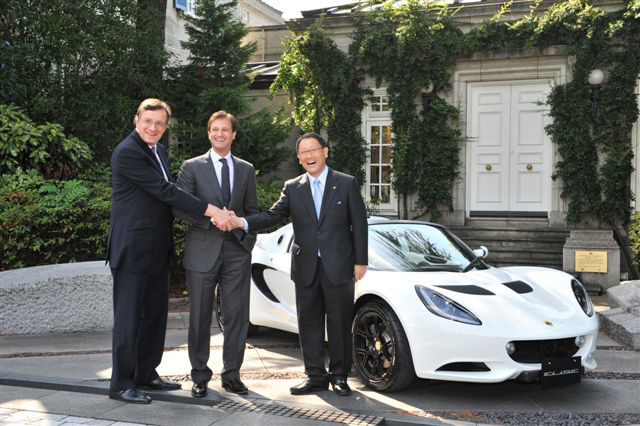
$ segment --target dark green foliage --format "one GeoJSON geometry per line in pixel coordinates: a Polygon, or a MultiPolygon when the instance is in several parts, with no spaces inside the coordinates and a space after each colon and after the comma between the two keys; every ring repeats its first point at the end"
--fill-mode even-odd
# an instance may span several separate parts
{"type": "Polygon", "coordinates": [[[634,260],[634,265],[638,266],[640,259],[640,213],[635,214],[635,221],[630,225],[629,232],[629,239],[630,237],[632,255],[634,260]]]}
{"type": "Polygon", "coordinates": [[[291,120],[285,117],[282,111],[275,115],[265,109],[239,120],[237,134],[232,149],[234,155],[251,162],[259,175],[264,175],[269,172],[276,171],[281,163],[290,157],[292,153],[290,149],[278,145],[289,136],[292,127],[291,120]]]}
{"type": "Polygon", "coordinates": [[[92,156],[87,144],[76,138],[67,138],[64,134],[61,125],[48,123],[37,125],[18,108],[14,106],[0,104],[0,174],[12,173],[19,168],[25,170],[36,169],[41,176],[48,179],[70,179],[76,177],[81,169],[88,165],[92,156]]]}
{"type": "Polygon", "coordinates": [[[142,98],[159,96],[162,72],[167,56],[164,50],[164,9],[150,6],[159,0],[146,0],[139,3],[128,0],[85,0],[79,1],[57,0],[37,1],[7,0],[2,3],[2,16],[0,20],[0,102],[16,104],[37,122],[54,122],[60,124],[66,133],[88,142],[99,159],[107,159],[110,151],[131,129],[133,114],[142,98]]]}
{"type": "Polygon", "coordinates": [[[106,254],[106,239],[108,227],[111,198],[110,186],[106,183],[91,182],[78,180],[67,181],[45,180],[34,170],[26,173],[19,169],[13,174],[5,174],[0,177],[0,270],[11,269],[39,265],[104,259],[106,254]]]}
{"type": "Polygon", "coordinates": [[[323,128],[327,129],[328,141],[331,151],[328,162],[331,167],[356,176],[360,183],[364,182],[364,164],[366,160],[366,142],[360,133],[361,116],[360,112],[364,106],[364,97],[367,91],[358,86],[365,75],[354,65],[350,56],[340,50],[319,25],[315,25],[309,31],[299,35],[294,35],[285,42],[285,51],[281,58],[278,76],[271,89],[273,94],[282,89],[288,93],[290,100],[294,105],[293,116],[295,122],[303,132],[314,131],[318,132],[323,128]]]}
{"type": "Polygon", "coordinates": [[[456,58],[465,52],[464,36],[451,22],[452,12],[445,6],[410,0],[405,6],[395,7],[390,4],[370,14],[358,26],[352,51],[357,53],[358,63],[376,79],[378,85],[386,81],[394,133],[393,174],[393,187],[402,196],[404,203],[404,218],[408,218],[407,196],[417,191],[418,197],[416,207],[430,214],[432,221],[440,216],[439,206],[451,208],[453,184],[458,175],[458,157],[461,135],[458,129],[459,111],[446,103],[436,93],[450,89],[450,76],[455,66],[456,58]],[[428,87],[432,87],[433,92],[424,102],[421,113],[416,101],[420,98],[420,92],[428,87]]]}

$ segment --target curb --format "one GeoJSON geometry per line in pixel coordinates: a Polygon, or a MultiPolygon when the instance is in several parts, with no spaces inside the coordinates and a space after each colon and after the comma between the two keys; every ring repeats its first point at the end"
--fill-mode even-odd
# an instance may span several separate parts
{"type": "MultiPolygon", "coordinates": [[[[194,405],[210,406],[226,411],[238,411],[258,413],[266,415],[289,417],[342,424],[400,426],[420,425],[437,426],[456,424],[462,426],[475,424],[464,422],[440,421],[435,419],[409,418],[402,416],[380,416],[363,412],[332,411],[313,407],[305,408],[296,408],[288,407],[279,401],[261,399],[233,398],[222,397],[215,391],[210,389],[208,395],[203,398],[193,398],[189,391],[181,390],[168,392],[146,391],[154,400],[166,402],[194,405]]],[[[0,377],[0,385],[34,388],[108,396],[108,382],[92,380],[69,380],[57,377],[18,375],[9,373],[0,377]]]]}

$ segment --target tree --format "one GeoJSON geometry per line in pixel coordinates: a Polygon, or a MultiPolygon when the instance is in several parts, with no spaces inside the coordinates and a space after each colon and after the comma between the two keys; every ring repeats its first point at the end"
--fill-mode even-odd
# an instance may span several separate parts
{"type": "Polygon", "coordinates": [[[242,40],[247,33],[246,27],[234,19],[233,12],[237,4],[236,0],[222,4],[213,0],[198,0],[195,9],[197,16],[193,17],[186,15],[186,32],[190,38],[181,45],[191,52],[187,64],[177,66],[170,69],[170,79],[168,83],[169,98],[174,106],[174,113],[177,123],[173,128],[173,134],[179,141],[173,152],[183,159],[201,153],[209,144],[206,131],[206,123],[211,113],[223,109],[237,116],[247,110],[247,104],[242,95],[248,88],[251,81],[244,68],[255,50],[255,43],[242,46],[242,40]]]}
{"type": "Polygon", "coordinates": [[[107,158],[111,148],[131,129],[132,114],[142,98],[158,96],[161,85],[162,70],[168,57],[164,49],[164,38],[158,30],[165,9],[151,6],[161,0],[144,0],[139,3],[128,0],[86,0],[78,1],[56,0],[41,1],[23,0],[5,0],[0,21],[0,102],[19,106],[37,122],[47,121],[62,124],[65,133],[87,141],[101,158],[107,158]]]}
{"type": "Polygon", "coordinates": [[[282,112],[274,115],[265,109],[247,117],[248,108],[247,99],[244,95],[249,88],[251,79],[246,65],[255,50],[254,42],[243,46],[242,41],[247,33],[247,28],[233,17],[237,1],[223,3],[213,0],[199,0],[196,5],[197,17],[187,17],[186,31],[190,38],[181,45],[190,51],[188,63],[171,69],[168,83],[169,93],[167,97],[173,103],[176,122],[172,127],[172,133],[179,142],[171,146],[174,163],[202,153],[210,146],[206,127],[208,119],[213,112],[224,109],[239,118],[237,134],[233,149],[234,154],[252,163],[258,172],[263,174],[276,170],[280,164],[289,154],[289,149],[277,146],[287,138],[291,130],[290,120],[284,118],[282,112]]]}

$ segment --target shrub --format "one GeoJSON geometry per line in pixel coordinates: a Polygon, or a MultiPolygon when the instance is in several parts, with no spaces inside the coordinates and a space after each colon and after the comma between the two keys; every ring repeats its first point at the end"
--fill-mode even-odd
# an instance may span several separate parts
{"type": "Polygon", "coordinates": [[[76,177],[81,169],[91,160],[92,155],[87,144],[76,138],[70,138],[66,137],[60,125],[50,123],[36,124],[23,112],[15,106],[0,104],[0,174],[13,173],[18,167],[25,170],[34,169],[46,179],[70,179],[76,177]]]}
{"type": "Polygon", "coordinates": [[[638,266],[640,259],[640,213],[636,213],[634,222],[630,224],[629,231],[629,236],[631,243],[631,248],[635,266],[638,266]]]}
{"type": "Polygon", "coordinates": [[[61,181],[44,179],[34,170],[26,172],[19,168],[15,173],[2,175],[0,181],[0,269],[4,270],[39,265],[104,259],[106,254],[106,240],[110,215],[111,193],[109,185],[104,182],[92,182],[80,180],[61,181]]]}

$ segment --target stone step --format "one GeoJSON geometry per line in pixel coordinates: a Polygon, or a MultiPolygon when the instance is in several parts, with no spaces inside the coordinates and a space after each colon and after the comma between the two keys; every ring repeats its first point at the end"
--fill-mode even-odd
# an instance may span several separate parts
{"type": "Polygon", "coordinates": [[[569,236],[569,232],[561,230],[551,230],[547,229],[541,230],[519,229],[489,228],[448,228],[457,236],[464,240],[467,238],[481,238],[522,239],[548,241],[560,241],[564,242],[569,236]]]}

